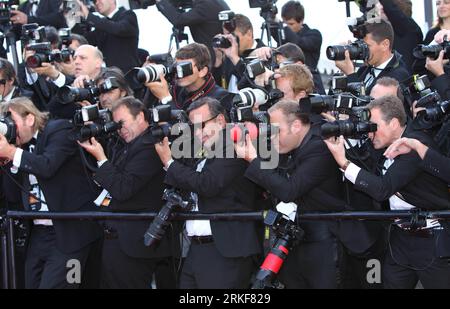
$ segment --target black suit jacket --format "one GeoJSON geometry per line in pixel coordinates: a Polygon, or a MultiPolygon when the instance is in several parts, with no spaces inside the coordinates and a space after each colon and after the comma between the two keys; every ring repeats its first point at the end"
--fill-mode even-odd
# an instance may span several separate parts
{"type": "MultiPolygon", "coordinates": [[[[255,192],[255,188],[253,184],[247,180],[243,176],[247,166],[244,160],[238,159],[214,158],[207,160],[202,172],[196,172],[196,164],[189,166],[177,161],[173,162],[167,172],[166,181],[167,184],[186,191],[197,193],[199,198],[198,206],[201,213],[218,213],[254,211],[256,207],[254,203],[255,192]]],[[[236,221],[211,221],[211,228],[216,247],[223,257],[245,257],[261,253],[261,245],[258,240],[257,230],[255,222],[236,221]]]]}
{"type": "Polygon", "coordinates": [[[398,51],[403,57],[405,63],[410,72],[412,72],[413,66],[415,59],[413,55],[413,51],[423,40],[423,34],[421,29],[414,20],[414,19],[406,15],[402,12],[394,1],[390,0],[380,0],[380,2],[383,6],[383,10],[391,23],[393,27],[395,36],[394,39],[394,49],[398,51]]]}
{"type": "Polygon", "coordinates": [[[189,26],[194,41],[206,45],[209,49],[213,59],[212,63],[214,63],[215,54],[212,48],[212,40],[214,36],[222,32],[222,24],[218,19],[218,12],[230,9],[224,0],[194,0],[192,10],[186,13],[180,11],[168,0],[163,0],[157,4],[158,10],[172,23],[174,27],[181,28],[189,26]]]}
{"type": "Polygon", "coordinates": [[[287,167],[280,164],[277,169],[260,169],[261,159],[255,159],[250,165],[246,172],[245,176],[272,193],[275,197],[284,202],[296,202],[300,205],[300,209],[306,211],[339,211],[345,209],[345,204],[341,197],[340,177],[337,166],[335,162],[322,139],[311,129],[299,147],[289,154],[290,159],[287,167]]]}
{"type": "MultiPolygon", "coordinates": [[[[35,175],[46,199],[49,210],[53,212],[64,212],[91,211],[95,210],[93,202],[98,193],[91,189],[95,186],[83,171],[82,164],[77,145],[67,137],[72,129],[72,125],[66,120],[50,120],[41,134],[38,135],[35,153],[24,151],[19,169],[22,177],[26,177],[30,174],[35,175]]],[[[53,222],[56,233],[56,241],[58,249],[66,253],[77,251],[100,237],[100,230],[97,223],[88,221],[54,221],[53,222]]]]}
{"type": "MultiPolygon", "coordinates": [[[[362,169],[358,175],[355,184],[355,188],[368,194],[374,199],[378,201],[385,201],[398,192],[409,203],[419,208],[429,210],[435,210],[450,209],[449,192],[448,194],[447,183],[428,173],[424,172],[421,166],[421,160],[417,153],[413,152],[405,155],[398,156],[383,176],[378,176],[362,169]]],[[[424,133],[417,131],[408,131],[407,129],[403,136],[417,139],[431,148],[436,148],[432,139],[424,133]]]]}
{"type": "Polygon", "coordinates": [[[425,171],[429,173],[438,177],[449,184],[450,184],[450,158],[445,157],[435,150],[433,149],[429,149],[426,154],[422,162],[422,166],[425,171]]]}
{"type": "MultiPolygon", "coordinates": [[[[392,60],[388,64],[384,70],[380,72],[380,73],[370,86],[366,88],[367,93],[370,93],[371,90],[376,83],[377,80],[383,77],[390,77],[395,79],[400,82],[407,80],[410,76],[409,71],[402,59],[402,56],[398,52],[394,51],[394,56],[392,60]]],[[[370,72],[370,66],[364,65],[355,73],[348,75],[348,83],[355,82],[364,82],[366,77],[370,72]]]]}
{"type": "MultiPolygon", "coordinates": [[[[289,154],[287,162],[280,163],[276,169],[261,169],[261,159],[255,159],[250,165],[245,174],[246,177],[270,192],[273,196],[279,200],[287,203],[294,202],[298,205],[297,215],[306,211],[320,212],[341,211],[345,210],[345,203],[342,198],[342,189],[340,181],[340,177],[336,163],[331,155],[322,139],[311,129],[304,139],[301,145],[289,154]]],[[[319,241],[329,238],[334,227],[334,223],[316,221],[312,222],[303,222],[299,225],[305,230],[305,241],[319,241]]]]}
{"type": "Polygon", "coordinates": [[[28,15],[28,23],[37,23],[42,26],[53,26],[57,29],[61,28],[66,27],[66,22],[64,17],[62,13],[60,13],[60,7],[63,1],[61,0],[40,0],[36,13],[36,16],[32,16],[30,15],[32,7],[31,2],[27,1],[20,6],[18,9],[28,15]]]}
{"type": "Polygon", "coordinates": [[[86,36],[90,44],[97,46],[103,52],[105,59],[106,66],[115,66],[121,69],[125,74],[134,67],[140,66],[140,62],[138,56],[139,28],[136,15],[133,11],[120,8],[118,12],[110,19],[106,18],[102,18],[90,13],[87,18],[87,22],[93,24],[96,30],[92,32],[87,33],[86,36]]]}
{"type": "Polygon", "coordinates": [[[290,42],[296,44],[301,48],[304,53],[305,57],[305,64],[314,72],[317,68],[320,57],[322,41],[322,36],[319,30],[314,29],[310,29],[308,25],[304,24],[302,29],[296,33],[292,31],[288,26],[284,28],[286,39],[284,43],[290,42]]]}
{"type": "MultiPolygon", "coordinates": [[[[162,199],[165,173],[163,167],[154,147],[155,140],[148,129],[140,136],[130,143],[113,149],[111,159],[95,171],[94,180],[110,193],[112,197],[111,203],[107,210],[115,212],[159,212],[164,203],[162,199]]],[[[106,224],[118,230],[120,246],[123,252],[129,256],[136,258],[164,257],[172,255],[172,248],[170,239],[171,231],[167,231],[165,236],[157,246],[151,248],[144,246],[144,234],[152,221],[111,221],[106,224]]]]}

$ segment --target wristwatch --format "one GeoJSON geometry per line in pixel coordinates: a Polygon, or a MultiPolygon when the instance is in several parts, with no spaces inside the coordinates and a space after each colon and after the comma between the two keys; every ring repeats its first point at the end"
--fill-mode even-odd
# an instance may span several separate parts
{"type": "Polygon", "coordinates": [[[351,163],[349,160],[346,160],[346,161],[342,167],[340,168],[345,172],[348,167],[351,163]]]}

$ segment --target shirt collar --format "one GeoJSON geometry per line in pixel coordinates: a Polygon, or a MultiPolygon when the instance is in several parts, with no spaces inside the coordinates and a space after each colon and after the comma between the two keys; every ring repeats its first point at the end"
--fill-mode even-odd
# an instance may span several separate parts
{"type": "Polygon", "coordinates": [[[394,57],[394,55],[392,55],[387,61],[376,67],[377,70],[383,70],[387,67],[390,62],[394,57]]]}
{"type": "Polygon", "coordinates": [[[16,89],[15,85],[11,90],[10,93],[3,98],[3,101],[7,102],[11,100],[13,96],[16,89]]]}
{"type": "Polygon", "coordinates": [[[113,19],[113,17],[119,10],[119,9],[117,6],[116,8],[110,15],[106,16],[111,19],[112,17],[113,19]]]}

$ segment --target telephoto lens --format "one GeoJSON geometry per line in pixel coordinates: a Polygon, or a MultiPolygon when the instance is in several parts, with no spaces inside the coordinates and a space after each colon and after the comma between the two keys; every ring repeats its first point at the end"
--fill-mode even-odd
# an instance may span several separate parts
{"type": "Polygon", "coordinates": [[[345,52],[348,51],[350,56],[350,60],[359,60],[366,61],[370,55],[370,51],[368,45],[363,41],[357,41],[353,43],[348,45],[343,45],[329,46],[326,51],[327,56],[329,60],[338,61],[345,60],[345,52]]]}
{"type": "Polygon", "coordinates": [[[160,80],[160,75],[164,75],[164,76],[168,73],[168,69],[163,65],[157,64],[151,64],[147,66],[139,69],[137,73],[137,79],[140,83],[145,84],[153,82],[160,80]]]}

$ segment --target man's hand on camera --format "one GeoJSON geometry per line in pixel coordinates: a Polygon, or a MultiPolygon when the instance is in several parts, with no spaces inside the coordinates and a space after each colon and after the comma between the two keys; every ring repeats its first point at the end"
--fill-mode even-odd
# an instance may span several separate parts
{"type": "Polygon", "coordinates": [[[81,75],[77,77],[73,83],[73,87],[78,88],[85,88],[85,81],[89,81],[90,79],[90,77],[86,75],[81,75]]]}
{"type": "Polygon", "coordinates": [[[250,56],[255,57],[263,61],[268,61],[272,56],[272,48],[268,47],[260,47],[262,48],[255,49],[250,55],[250,56]]]}
{"type": "Polygon", "coordinates": [[[329,149],[340,168],[343,168],[346,164],[348,160],[347,160],[345,152],[345,141],[343,135],[338,138],[332,137],[324,141],[329,149]]]}
{"type": "Polygon", "coordinates": [[[224,58],[224,52],[220,49],[214,47],[213,49],[215,53],[215,59],[214,68],[220,68],[218,67],[222,66],[224,58]]]}
{"type": "Polygon", "coordinates": [[[226,34],[228,35],[223,35],[226,39],[230,41],[231,45],[232,46],[226,49],[219,49],[223,51],[226,57],[230,59],[233,64],[235,65],[240,61],[239,52],[239,46],[235,36],[231,34],[226,34]]]}
{"type": "Polygon", "coordinates": [[[281,75],[270,70],[266,68],[265,73],[257,76],[255,78],[255,84],[261,87],[264,87],[269,84],[269,81],[272,76],[276,79],[280,77],[281,77],[281,75]]]}
{"type": "Polygon", "coordinates": [[[348,76],[354,72],[354,66],[352,60],[350,59],[350,55],[347,49],[345,52],[345,60],[339,61],[335,61],[335,64],[337,68],[341,70],[344,74],[348,76]]]}
{"type": "Polygon", "coordinates": [[[87,7],[82,1],[78,0],[77,1],[77,2],[79,5],[81,10],[80,11],[80,15],[86,19],[88,17],[89,13],[89,9],[87,7]]]}
{"type": "Polygon", "coordinates": [[[438,31],[434,37],[434,41],[439,44],[442,44],[444,40],[444,37],[447,36],[447,37],[450,41],[450,30],[444,30],[446,29],[438,31]]]}
{"type": "Polygon", "coordinates": [[[252,162],[253,160],[257,158],[257,152],[252,142],[251,138],[249,134],[246,134],[245,139],[245,141],[241,142],[235,143],[234,147],[238,158],[242,158],[248,162],[252,162]]]}
{"type": "Polygon", "coordinates": [[[411,108],[413,114],[413,118],[414,120],[417,116],[419,112],[426,110],[426,108],[422,107],[417,107],[417,101],[415,101],[414,103],[413,101],[413,106],[411,108]]]}
{"type": "Polygon", "coordinates": [[[441,76],[441,75],[445,74],[444,67],[449,61],[448,59],[444,60],[445,51],[441,51],[438,58],[435,61],[431,58],[427,57],[426,62],[426,66],[425,64],[426,69],[437,77],[441,76]]]}
{"type": "Polygon", "coordinates": [[[11,10],[10,13],[11,16],[10,21],[15,25],[23,25],[28,24],[28,16],[24,13],[18,10],[11,10]]]}
{"type": "Polygon", "coordinates": [[[165,168],[168,168],[169,162],[173,161],[172,160],[172,156],[171,151],[169,144],[169,140],[166,136],[161,142],[155,144],[155,149],[159,156],[162,163],[165,168]]]}
{"type": "Polygon", "coordinates": [[[49,63],[42,63],[41,67],[34,68],[34,73],[35,71],[38,75],[42,75],[48,77],[53,80],[56,80],[59,76],[61,74],[56,68],[53,64],[49,63]]]}
{"type": "Polygon", "coordinates": [[[88,152],[94,157],[95,157],[98,162],[102,161],[107,160],[107,158],[104,152],[104,150],[101,144],[93,137],[88,141],[82,142],[82,143],[78,141],[78,144],[84,149],[88,152]]]}
{"type": "Polygon", "coordinates": [[[0,158],[9,160],[13,160],[15,153],[17,148],[13,145],[9,144],[5,137],[1,134],[0,135],[0,158]]]}
{"type": "Polygon", "coordinates": [[[151,91],[153,95],[161,101],[162,99],[172,96],[170,95],[169,86],[163,74],[161,74],[160,77],[160,81],[148,83],[145,86],[151,91]]]}

